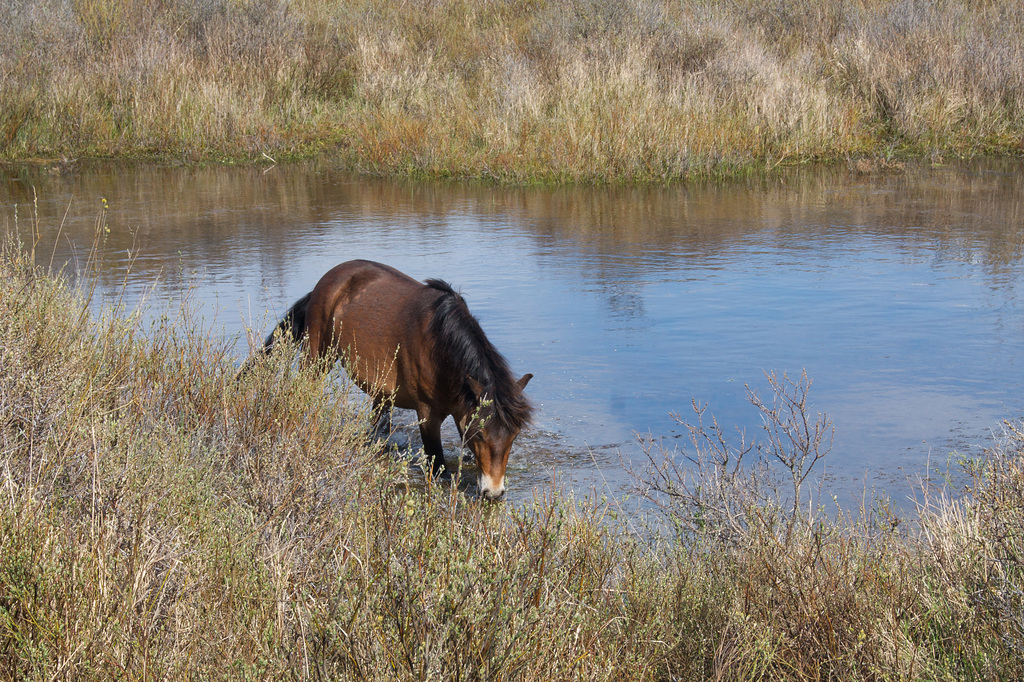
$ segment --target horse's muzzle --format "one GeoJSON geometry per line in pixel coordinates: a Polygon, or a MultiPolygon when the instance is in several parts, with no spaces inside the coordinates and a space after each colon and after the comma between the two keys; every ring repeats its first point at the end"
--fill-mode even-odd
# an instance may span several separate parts
{"type": "Polygon", "coordinates": [[[504,495],[506,490],[504,476],[501,476],[499,481],[496,482],[488,476],[481,474],[478,480],[478,485],[480,489],[482,497],[486,500],[491,501],[496,501],[501,499],[504,495]]]}

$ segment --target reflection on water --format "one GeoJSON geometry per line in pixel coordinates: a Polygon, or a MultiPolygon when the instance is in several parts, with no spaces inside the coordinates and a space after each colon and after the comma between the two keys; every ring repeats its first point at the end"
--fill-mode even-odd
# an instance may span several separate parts
{"type": "Polygon", "coordinates": [[[811,375],[814,407],[833,416],[837,434],[828,474],[840,496],[852,496],[866,483],[903,497],[907,481],[954,450],[971,453],[984,446],[1003,418],[1024,415],[1024,264],[1024,166],[988,161],[963,168],[915,169],[892,175],[859,175],[844,168],[794,171],[780,178],[721,185],[666,188],[504,189],[466,184],[419,184],[352,177],[317,163],[268,169],[103,167],[68,176],[10,168],[0,182],[4,225],[26,231],[34,199],[46,245],[57,239],[55,262],[80,261],[88,250],[101,198],[111,207],[99,263],[102,291],[117,293],[130,264],[129,298],[156,287],[158,297],[192,296],[212,324],[239,338],[238,355],[246,353],[245,327],[260,335],[333,264],[356,257],[384,261],[418,278],[441,277],[460,287],[491,339],[508,357],[515,373],[534,372],[529,392],[540,408],[536,427],[520,441],[510,467],[511,492],[523,497],[556,474],[562,485],[582,488],[623,485],[622,460],[637,456],[634,431],[680,443],[672,412],[687,413],[692,399],[707,403],[720,422],[756,433],[760,419],[747,402],[745,385],[764,390],[764,370],[811,375]]]}

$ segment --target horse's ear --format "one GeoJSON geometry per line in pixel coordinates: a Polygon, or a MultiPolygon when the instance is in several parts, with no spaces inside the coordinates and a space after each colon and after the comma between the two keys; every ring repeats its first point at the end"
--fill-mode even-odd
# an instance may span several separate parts
{"type": "Polygon", "coordinates": [[[486,391],[483,385],[473,377],[467,377],[467,383],[477,399],[481,399],[485,396],[486,391]]]}
{"type": "Polygon", "coordinates": [[[528,373],[522,376],[517,383],[520,389],[520,390],[524,390],[526,386],[533,377],[533,373],[528,373]]]}

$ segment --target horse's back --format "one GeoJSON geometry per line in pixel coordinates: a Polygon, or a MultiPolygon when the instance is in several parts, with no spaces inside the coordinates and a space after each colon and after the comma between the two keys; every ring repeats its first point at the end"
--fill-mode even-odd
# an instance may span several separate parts
{"type": "Polygon", "coordinates": [[[369,261],[357,260],[340,264],[326,273],[316,285],[311,295],[308,314],[310,353],[319,356],[340,352],[351,365],[349,369],[355,380],[368,392],[395,393],[400,386],[405,390],[395,400],[406,402],[404,393],[423,382],[423,373],[432,371],[429,361],[428,330],[431,305],[440,293],[389,266],[369,261]]]}
{"type": "Polygon", "coordinates": [[[412,295],[417,289],[422,289],[424,285],[392,267],[384,264],[363,260],[354,260],[337,265],[322,276],[312,292],[314,302],[320,300],[324,304],[343,305],[356,296],[371,294],[376,290],[385,293],[412,295]]]}

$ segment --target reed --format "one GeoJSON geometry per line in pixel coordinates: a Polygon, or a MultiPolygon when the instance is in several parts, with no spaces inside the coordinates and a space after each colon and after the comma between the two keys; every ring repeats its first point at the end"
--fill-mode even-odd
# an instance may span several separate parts
{"type": "MultiPolygon", "coordinates": [[[[8,235],[0,253],[0,679],[218,678],[441,679],[835,679],[1016,679],[1023,674],[1021,539],[1024,431],[1013,423],[988,458],[967,464],[973,483],[961,498],[930,490],[915,518],[897,518],[880,501],[867,511],[825,513],[815,504],[791,503],[807,496],[806,474],[827,451],[828,417],[811,412],[808,380],[770,376],[770,397],[751,399],[768,426],[762,447],[731,443],[706,422],[692,425],[693,446],[682,453],[650,448],[652,470],[637,472],[637,486],[654,504],[656,524],[622,515],[619,503],[540,492],[527,504],[482,504],[453,486],[416,484],[413,470],[369,443],[370,415],[338,378],[300,370],[282,348],[238,382],[227,342],[206,330],[186,304],[146,318],[116,305],[91,313],[87,273],[74,280],[35,266],[46,259],[8,235]],[[733,477],[722,454],[746,458],[733,477]],[[695,469],[674,468],[684,454],[704,463],[695,469]],[[728,493],[729,513],[717,514],[718,491],[728,493]]],[[[39,231],[8,223],[8,233],[39,231]]]]}
{"type": "Polygon", "coordinates": [[[0,18],[6,39],[0,50],[0,159],[152,156],[190,161],[284,159],[328,152],[349,168],[372,173],[493,178],[503,182],[558,181],[648,182],[737,173],[814,160],[873,158],[1021,153],[1024,128],[1024,8],[1014,0],[915,2],[899,0],[697,0],[443,1],[435,2],[232,0],[36,0],[11,5],[0,18]]]}

